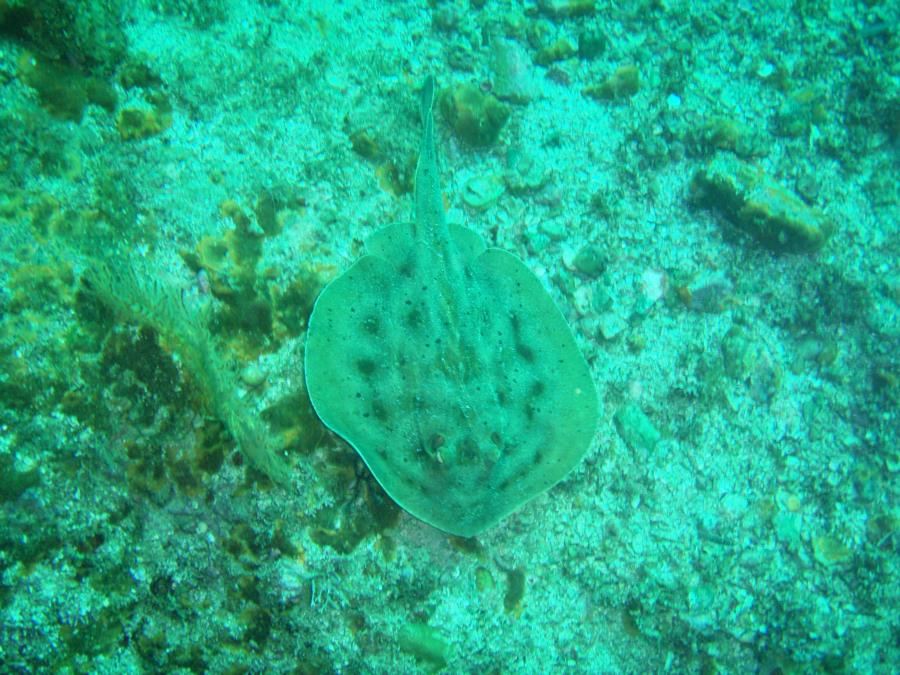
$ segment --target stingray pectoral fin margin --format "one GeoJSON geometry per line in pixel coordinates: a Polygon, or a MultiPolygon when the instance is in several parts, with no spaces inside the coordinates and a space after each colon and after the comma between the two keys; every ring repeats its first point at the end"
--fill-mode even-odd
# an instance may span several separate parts
{"type": "Polygon", "coordinates": [[[505,299],[502,306],[520,313],[520,323],[534,334],[536,354],[553,373],[553,387],[562,400],[555,423],[569,429],[572,460],[577,461],[592,439],[597,426],[599,401],[591,373],[564,317],[538,278],[517,256],[498,248],[489,248],[476,260],[476,268],[481,271],[485,285],[493,287],[497,296],[505,299]]]}
{"type": "Polygon", "coordinates": [[[367,253],[390,261],[396,265],[402,263],[404,255],[413,247],[415,241],[414,230],[414,224],[410,222],[397,222],[378,229],[367,238],[365,244],[367,253]]]}
{"type": "Polygon", "coordinates": [[[381,257],[368,255],[361,258],[323,290],[317,299],[309,323],[306,345],[305,372],[307,386],[314,409],[326,426],[349,440],[360,435],[360,423],[355,421],[356,415],[354,386],[363,374],[360,370],[360,362],[370,356],[360,351],[362,336],[373,334],[372,329],[367,330],[367,321],[380,321],[384,308],[380,304],[381,291],[387,287],[394,273],[392,265],[381,257]]]}

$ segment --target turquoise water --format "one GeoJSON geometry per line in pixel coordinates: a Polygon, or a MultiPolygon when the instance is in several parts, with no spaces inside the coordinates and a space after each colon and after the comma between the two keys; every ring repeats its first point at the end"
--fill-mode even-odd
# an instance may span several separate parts
{"type": "MultiPolygon", "coordinates": [[[[587,0],[334,4],[251,0],[164,0],[138,3],[0,0],[0,673],[893,673],[899,660],[900,226],[898,226],[899,10],[895,3],[650,3],[611,5],[587,0]],[[368,376],[361,414],[370,414],[386,465],[372,468],[403,508],[378,483],[358,452],[317,418],[304,377],[307,324],[319,293],[360,259],[393,239],[367,240],[387,224],[416,221],[422,82],[436,78],[434,136],[440,189],[428,199],[454,234],[464,228],[518,258],[537,281],[527,327],[500,296],[479,310],[483,327],[513,321],[511,340],[474,344],[471,322],[441,325],[444,348],[418,342],[389,311],[365,319],[360,330],[385,322],[421,362],[410,368],[392,351],[347,355],[348,367],[368,376]],[[587,449],[575,439],[568,407],[541,404],[571,383],[541,332],[565,319],[599,395],[595,432],[587,449]],[[460,462],[486,466],[485,482],[466,484],[463,501],[491,515],[471,538],[453,537],[460,462]],[[498,420],[496,430],[456,434],[476,426],[467,387],[477,381],[500,407],[506,400],[521,401],[518,416],[498,420]],[[408,407],[385,406],[376,393],[401,380],[408,407]],[[431,468],[410,474],[395,449],[412,438],[413,460],[431,468]],[[547,466],[560,457],[574,467],[560,480],[547,466]],[[517,466],[516,476],[500,485],[493,467],[517,466]],[[485,352],[494,369],[471,375],[485,352]],[[528,405],[508,390],[528,384],[528,405]],[[434,392],[444,373],[452,397],[434,392]]],[[[424,312],[452,317],[467,281],[419,297],[424,312]]],[[[328,396],[354,398],[340,376],[341,354],[328,396]]],[[[361,290],[375,308],[391,284],[361,290]]]]}

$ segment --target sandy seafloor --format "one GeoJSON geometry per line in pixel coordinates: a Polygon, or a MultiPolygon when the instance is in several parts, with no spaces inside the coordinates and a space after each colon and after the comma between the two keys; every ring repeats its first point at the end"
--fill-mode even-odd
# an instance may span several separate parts
{"type": "Polygon", "coordinates": [[[900,293],[897,155],[900,112],[898,5],[888,2],[506,2],[495,0],[416,3],[169,0],[120,3],[2,1],[0,7],[0,672],[335,673],[890,673],[900,664],[898,471],[900,467],[900,293]],[[436,125],[448,219],[523,257],[565,314],[595,377],[602,403],[596,436],[582,462],[561,482],[473,540],[456,540],[392,506],[351,448],[319,426],[304,395],[303,352],[306,320],[317,290],[361,255],[367,235],[412,213],[411,181],[420,139],[417,88],[429,72],[443,91],[498,95],[510,114],[495,138],[476,145],[439,110],[436,125]],[[228,431],[242,419],[261,419],[290,469],[288,485],[273,483],[241,455],[228,431]],[[704,200],[695,187],[714,163],[764,175],[764,204],[748,218],[741,194],[704,200]],[[756,230],[775,202],[789,205],[786,219],[831,233],[789,252],[782,232],[765,241],[756,230]]]}

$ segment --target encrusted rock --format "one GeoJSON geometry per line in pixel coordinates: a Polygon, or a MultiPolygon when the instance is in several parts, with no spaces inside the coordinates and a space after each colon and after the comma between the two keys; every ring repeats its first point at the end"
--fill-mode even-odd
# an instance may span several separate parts
{"type": "Polygon", "coordinates": [[[695,175],[692,186],[693,199],[700,205],[718,210],[737,226],[752,235],[770,249],[780,252],[812,252],[821,248],[833,230],[833,225],[819,209],[807,205],[797,195],[774,180],[759,167],[741,161],[731,155],[723,154],[716,157],[695,175]]]}
{"type": "Polygon", "coordinates": [[[510,113],[509,109],[492,95],[484,93],[477,87],[471,84],[461,84],[442,92],[439,103],[442,113],[450,126],[458,137],[473,146],[488,146],[495,142],[510,113]]]}

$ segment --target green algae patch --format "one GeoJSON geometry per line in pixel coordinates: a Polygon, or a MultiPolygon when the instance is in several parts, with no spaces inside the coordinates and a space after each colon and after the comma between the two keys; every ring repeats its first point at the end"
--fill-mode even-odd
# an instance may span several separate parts
{"type": "Polygon", "coordinates": [[[853,554],[852,550],[837,537],[829,535],[825,535],[812,538],[812,545],[814,557],[817,562],[826,567],[844,564],[848,562],[852,559],[853,554]]]}
{"type": "Polygon", "coordinates": [[[493,576],[488,568],[483,566],[478,566],[474,572],[476,589],[481,594],[488,594],[494,591],[496,585],[493,576]]]}
{"type": "Polygon", "coordinates": [[[526,576],[523,569],[515,569],[505,570],[506,578],[506,589],[503,602],[505,612],[517,617],[521,614],[526,586],[526,576]]]}
{"type": "Polygon", "coordinates": [[[161,133],[171,125],[171,115],[153,109],[137,108],[125,108],[120,111],[116,119],[116,127],[122,139],[126,141],[146,139],[161,133]]]}
{"type": "Polygon", "coordinates": [[[261,416],[282,448],[301,455],[309,455],[322,443],[328,431],[315,414],[306,392],[302,389],[286,395],[261,412],[261,416]]]}
{"type": "Polygon", "coordinates": [[[398,645],[401,651],[414,657],[420,664],[431,672],[436,672],[446,667],[452,655],[451,646],[437,630],[423,623],[413,622],[405,625],[400,631],[398,638],[398,645]]]}
{"type": "Polygon", "coordinates": [[[121,86],[125,89],[139,88],[144,89],[151,89],[161,87],[163,83],[161,77],[148,65],[142,61],[134,60],[128,60],[119,70],[118,80],[121,86]]]}
{"type": "Polygon", "coordinates": [[[363,158],[370,160],[377,160],[383,156],[383,152],[378,142],[371,132],[366,129],[358,129],[349,133],[349,138],[352,150],[363,158]]]}
{"type": "Polygon", "coordinates": [[[34,90],[41,105],[51,114],[61,119],[80,122],[86,105],[90,103],[98,105],[111,112],[115,109],[117,98],[114,89],[107,83],[97,78],[85,75],[70,67],[42,56],[24,52],[18,61],[18,74],[21,81],[34,90]]]}
{"type": "Polygon", "coordinates": [[[638,69],[635,65],[625,65],[620,67],[604,81],[596,85],[591,85],[585,88],[582,93],[588,97],[603,101],[622,101],[629,98],[638,92],[641,86],[641,81],[638,69]]]}
{"type": "Polygon", "coordinates": [[[282,200],[269,191],[263,191],[258,198],[253,213],[255,219],[233,199],[224,200],[219,207],[220,215],[235,224],[221,236],[205,235],[192,250],[181,250],[181,257],[191,270],[205,280],[212,294],[224,304],[215,314],[215,331],[223,337],[229,347],[245,360],[254,360],[262,353],[276,349],[284,339],[300,335],[304,330],[316,296],[323,284],[318,271],[308,261],[301,261],[296,267],[293,276],[281,283],[274,282],[281,270],[275,268],[263,269],[263,245],[266,238],[280,233],[282,200]]]}
{"type": "Polygon", "coordinates": [[[591,16],[595,14],[596,10],[596,0],[539,0],[538,4],[538,8],[541,13],[549,17],[555,21],[560,21],[573,18],[591,16]]]}
{"type": "Polygon", "coordinates": [[[535,63],[545,67],[559,61],[563,61],[576,55],[577,52],[576,47],[563,37],[552,44],[542,48],[537,52],[534,58],[535,63]]]}

